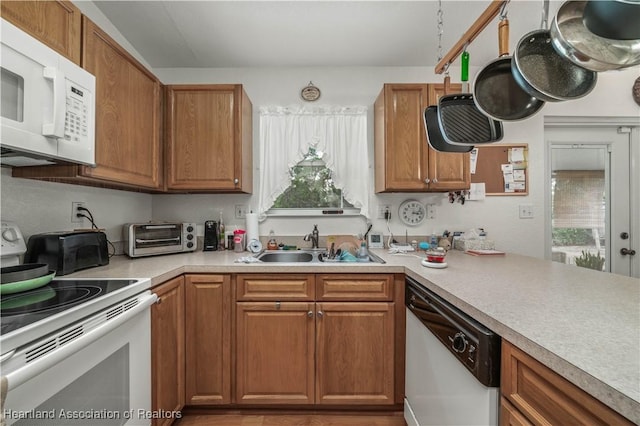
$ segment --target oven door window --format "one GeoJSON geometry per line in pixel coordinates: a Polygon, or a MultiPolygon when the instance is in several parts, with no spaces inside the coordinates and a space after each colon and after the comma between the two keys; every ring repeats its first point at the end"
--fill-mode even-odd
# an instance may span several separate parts
{"type": "Polygon", "coordinates": [[[32,418],[40,415],[40,419],[34,418],[22,419],[15,423],[16,426],[49,426],[53,423],[63,425],[124,425],[129,417],[130,400],[129,389],[129,343],[112,354],[34,409],[32,418]]]}
{"type": "Polygon", "coordinates": [[[174,225],[163,226],[165,225],[158,226],[154,225],[145,225],[135,229],[135,239],[137,248],[147,248],[173,246],[181,246],[182,242],[181,237],[182,228],[174,225]]]}

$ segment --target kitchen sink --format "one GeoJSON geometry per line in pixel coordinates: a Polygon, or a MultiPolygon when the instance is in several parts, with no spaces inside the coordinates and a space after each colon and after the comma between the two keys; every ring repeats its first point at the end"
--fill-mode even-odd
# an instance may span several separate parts
{"type": "MultiPolygon", "coordinates": [[[[320,263],[318,262],[337,264],[345,264],[364,263],[362,262],[353,262],[341,261],[333,259],[327,259],[328,252],[324,249],[310,249],[306,250],[298,250],[268,251],[264,251],[254,256],[261,261],[271,263],[320,263]]],[[[369,262],[376,263],[386,263],[382,259],[375,255],[369,253],[369,262]]]]}

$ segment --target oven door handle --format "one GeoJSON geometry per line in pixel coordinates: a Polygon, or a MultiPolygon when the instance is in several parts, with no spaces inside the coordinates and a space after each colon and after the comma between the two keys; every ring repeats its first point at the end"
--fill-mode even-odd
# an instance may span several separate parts
{"type": "Polygon", "coordinates": [[[46,355],[11,372],[6,375],[8,383],[8,390],[14,389],[41,373],[57,364],[123,324],[150,307],[157,300],[157,296],[153,293],[148,293],[150,294],[138,296],[139,303],[134,307],[128,310],[114,318],[107,321],[102,325],[90,331],[78,338],[58,348],[46,355]]]}
{"type": "Polygon", "coordinates": [[[180,241],[180,237],[174,237],[176,238],[158,239],[144,239],[136,238],[135,242],[138,243],[144,244],[149,243],[161,243],[172,242],[179,243],[180,241]]]}

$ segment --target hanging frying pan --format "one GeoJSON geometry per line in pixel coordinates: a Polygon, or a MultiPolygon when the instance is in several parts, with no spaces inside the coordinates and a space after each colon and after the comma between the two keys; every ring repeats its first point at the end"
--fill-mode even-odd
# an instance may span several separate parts
{"type": "Polygon", "coordinates": [[[617,0],[599,1],[590,0],[587,1],[584,9],[583,20],[585,27],[591,32],[600,37],[617,40],[636,40],[640,39],[640,0],[617,0]]]}
{"type": "MultiPolygon", "coordinates": [[[[586,20],[586,7],[589,2],[583,1],[566,1],[558,10],[551,24],[550,35],[553,48],[561,55],[577,66],[584,68],[593,72],[597,72],[620,69],[640,64],[640,39],[631,40],[611,39],[602,37],[593,33],[585,26],[586,20]]],[[[635,29],[639,32],[640,24],[635,29]]]]}
{"type": "MultiPolygon", "coordinates": [[[[502,139],[503,135],[502,123],[492,119],[481,112],[474,103],[473,94],[469,93],[443,95],[439,100],[437,109],[439,125],[443,138],[448,144],[455,145],[472,146],[476,144],[482,144],[496,142],[502,139]]],[[[468,60],[462,60],[463,87],[467,86],[464,82],[468,73],[468,60]]]]}
{"type": "MultiPolygon", "coordinates": [[[[438,107],[434,105],[426,108],[423,115],[425,129],[426,131],[428,145],[435,150],[440,152],[459,153],[463,153],[470,152],[473,148],[473,146],[467,146],[453,145],[449,144],[444,140],[440,126],[438,116],[438,107]]],[[[447,74],[444,80],[444,95],[449,94],[450,82],[450,76],[447,74]]],[[[464,67],[463,68],[462,78],[465,80],[464,67]]]]}
{"type": "Polygon", "coordinates": [[[589,94],[595,86],[597,78],[596,73],[576,65],[555,50],[552,45],[550,32],[547,28],[548,0],[544,0],[541,29],[527,33],[519,42],[512,58],[512,73],[517,83],[529,94],[541,100],[553,102],[577,99],[589,94]]]}
{"type": "Polygon", "coordinates": [[[504,18],[498,24],[499,57],[488,64],[478,73],[474,82],[474,101],[479,110],[489,117],[502,121],[515,121],[525,119],[536,113],[544,106],[545,102],[531,95],[520,87],[512,74],[511,65],[512,59],[508,52],[509,26],[508,20],[504,18]]]}
{"type": "Polygon", "coordinates": [[[461,153],[470,152],[475,146],[464,145],[451,145],[446,142],[443,137],[440,129],[438,117],[437,106],[428,106],[424,112],[424,121],[427,137],[428,144],[436,151],[454,153],[452,152],[461,153]]]}

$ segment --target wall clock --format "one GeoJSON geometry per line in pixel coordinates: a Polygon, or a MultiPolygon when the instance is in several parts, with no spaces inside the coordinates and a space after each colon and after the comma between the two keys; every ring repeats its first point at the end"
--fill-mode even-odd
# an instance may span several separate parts
{"type": "Polygon", "coordinates": [[[412,226],[416,226],[420,224],[425,220],[426,216],[426,209],[425,205],[420,202],[416,200],[406,200],[400,204],[399,211],[399,216],[402,222],[407,225],[412,226]]]}
{"type": "Polygon", "coordinates": [[[310,80],[309,85],[308,85],[301,90],[301,98],[307,101],[316,101],[320,96],[320,91],[310,80]]]}

